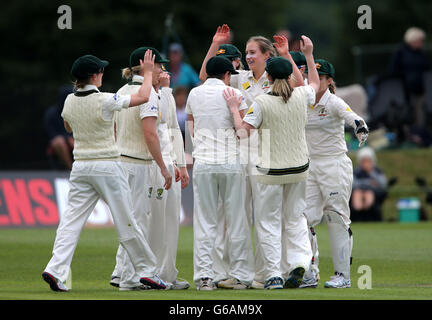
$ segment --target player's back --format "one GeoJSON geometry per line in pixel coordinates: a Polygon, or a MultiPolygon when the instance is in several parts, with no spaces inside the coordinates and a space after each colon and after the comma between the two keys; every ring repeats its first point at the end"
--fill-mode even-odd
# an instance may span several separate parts
{"type": "MultiPolygon", "coordinates": [[[[194,119],[194,157],[207,163],[226,163],[230,157],[236,157],[238,154],[238,140],[234,128],[233,120],[226,102],[223,96],[223,92],[227,87],[223,81],[215,78],[205,80],[204,84],[191,90],[187,101],[186,112],[192,115],[194,119]]],[[[240,91],[236,90],[239,95],[240,91]]]]}

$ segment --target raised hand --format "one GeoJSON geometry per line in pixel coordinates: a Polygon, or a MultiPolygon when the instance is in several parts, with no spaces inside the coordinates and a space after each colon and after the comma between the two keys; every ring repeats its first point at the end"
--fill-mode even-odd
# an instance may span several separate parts
{"type": "Polygon", "coordinates": [[[221,28],[221,26],[218,26],[217,30],[214,36],[213,37],[213,43],[219,44],[220,45],[229,42],[230,36],[230,29],[227,24],[223,24],[221,28]]]}
{"type": "Polygon", "coordinates": [[[311,40],[307,37],[303,35],[301,36],[302,40],[301,42],[300,40],[300,48],[302,52],[303,52],[305,56],[307,55],[311,55],[313,52],[313,44],[311,40]]]}
{"type": "Polygon", "coordinates": [[[170,74],[167,72],[162,72],[160,75],[159,80],[160,86],[163,87],[169,87],[170,85],[170,74]]]}
{"type": "Polygon", "coordinates": [[[289,54],[289,48],[288,39],[284,36],[274,35],[273,38],[276,42],[274,43],[273,44],[280,56],[285,56],[289,54]]]}
{"type": "Polygon", "coordinates": [[[142,61],[140,58],[140,66],[144,71],[144,73],[153,72],[155,57],[155,55],[153,55],[152,50],[151,51],[150,49],[145,52],[144,58],[142,61]]]}

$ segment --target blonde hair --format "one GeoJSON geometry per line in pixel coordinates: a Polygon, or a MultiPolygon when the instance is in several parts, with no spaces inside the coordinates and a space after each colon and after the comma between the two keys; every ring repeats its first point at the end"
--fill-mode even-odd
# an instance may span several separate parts
{"type": "Polygon", "coordinates": [[[126,79],[130,79],[134,76],[132,75],[139,75],[141,70],[141,67],[139,66],[135,66],[131,68],[130,67],[124,68],[122,70],[122,77],[126,79]]]}
{"type": "Polygon", "coordinates": [[[405,32],[404,37],[404,41],[408,44],[416,41],[421,39],[425,39],[426,35],[426,34],[422,29],[415,27],[411,27],[405,32]]]}
{"type": "Polygon", "coordinates": [[[287,79],[274,79],[273,81],[273,85],[271,93],[272,95],[279,96],[283,99],[285,103],[288,102],[288,101],[292,94],[293,90],[289,82],[289,78],[287,79]]]}
{"type": "Polygon", "coordinates": [[[247,43],[253,41],[257,43],[260,50],[263,54],[269,52],[270,56],[268,57],[273,57],[278,56],[278,54],[275,48],[270,40],[262,36],[254,36],[248,39],[247,43]]]}

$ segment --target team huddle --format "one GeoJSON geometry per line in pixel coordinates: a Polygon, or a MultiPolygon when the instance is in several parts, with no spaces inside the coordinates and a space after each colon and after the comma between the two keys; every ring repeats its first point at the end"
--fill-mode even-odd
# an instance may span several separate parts
{"type": "MultiPolygon", "coordinates": [[[[323,285],[329,288],[347,288],[351,286],[350,273],[352,238],[349,204],[353,175],[344,137],[345,123],[353,127],[360,146],[367,140],[368,126],[345,102],[334,94],[335,69],[328,61],[313,58],[313,42],[303,35],[299,52],[289,51],[288,40],[282,36],[274,36],[275,43],[261,36],[250,37],[246,45],[246,61],[250,70],[243,70],[240,50],[228,43],[230,27],[223,25],[217,29],[200,71],[201,85],[191,90],[186,103],[189,130],[193,143],[194,241],[193,256],[194,274],[193,279],[197,290],[234,289],[272,289],[317,287],[319,279],[317,238],[313,227],[322,222],[328,223],[335,275],[323,285]],[[253,248],[251,234],[253,228],[255,242],[253,248]]],[[[189,182],[182,134],[177,119],[175,102],[170,85],[170,76],[163,66],[167,62],[155,48],[139,47],[130,54],[128,67],[121,74],[128,82],[115,93],[99,92],[104,69],[109,63],[91,55],[82,56],[73,63],[71,73],[75,80],[75,92],[66,99],[62,114],[66,130],[75,136],[74,161],[71,173],[67,208],[60,221],[51,258],[42,275],[53,291],[70,291],[65,284],[81,230],[99,199],[103,199],[110,208],[119,239],[116,263],[109,283],[122,291],[157,289],[180,290],[190,288],[188,282],[177,277],[176,258],[180,223],[181,191],[189,182]]]]}

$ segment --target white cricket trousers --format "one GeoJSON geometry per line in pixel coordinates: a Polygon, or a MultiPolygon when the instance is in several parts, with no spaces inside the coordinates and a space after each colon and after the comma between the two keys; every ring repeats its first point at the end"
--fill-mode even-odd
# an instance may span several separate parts
{"type": "MultiPolygon", "coordinates": [[[[150,213],[150,202],[147,196],[148,189],[147,185],[150,178],[151,164],[148,164],[126,161],[121,160],[121,165],[127,174],[128,183],[131,191],[131,195],[134,211],[134,216],[138,226],[145,237],[147,230],[146,231],[147,218],[150,213]]],[[[119,245],[116,257],[116,265],[112,275],[120,277],[120,287],[135,287],[139,285],[140,276],[135,271],[135,269],[128,255],[123,246],[119,245]]],[[[153,253],[152,263],[156,265],[156,258],[153,253]]]]}
{"type": "Polygon", "coordinates": [[[278,185],[270,185],[257,183],[257,192],[255,218],[255,227],[257,231],[257,245],[262,250],[264,262],[264,282],[273,277],[280,277],[285,280],[289,277],[289,273],[298,267],[303,267],[307,272],[312,257],[312,253],[308,235],[307,221],[304,215],[304,211],[306,207],[305,198],[305,188],[306,184],[304,180],[303,182],[278,185]]]}
{"type": "Polygon", "coordinates": [[[245,188],[245,178],[243,169],[240,164],[206,164],[195,160],[193,172],[194,210],[193,226],[194,232],[194,281],[197,286],[201,278],[208,278],[215,279],[215,274],[213,268],[213,256],[218,228],[218,201],[220,196],[224,205],[222,212],[225,216],[226,224],[227,246],[229,258],[229,277],[236,278],[247,285],[251,285],[254,276],[253,263],[253,255],[250,234],[244,206],[245,188]]]}
{"type": "Polygon", "coordinates": [[[164,190],[164,183],[165,181],[157,164],[154,162],[151,169],[151,176],[149,182],[149,190],[148,194],[150,202],[150,214],[147,218],[147,227],[148,231],[146,233],[150,246],[155,254],[157,262],[157,267],[160,278],[169,283],[173,283],[177,279],[178,271],[176,267],[176,262],[180,221],[181,199],[181,182],[175,182],[175,175],[173,162],[170,160],[165,160],[165,164],[172,176],[173,181],[170,190],[164,190]]]}
{"type": "Polygon", "coordinates": [[[53,255],[45,270],[61,281],[66,281],[73,256],[81,231],[99,199],[104,200],[110,209],[118,235],[119,241],[128,254],[136,271],[140,277],[150,277],[156,274],[156,265],[154,257],[147,243],[134,218],[132,200],[126,174],[118,161],[74,161],[70,177],[70,189],[68,195],[68,205],[57,230],[53,251],[53,255]]]}
{"type": "MultiPolygon", "coordinates": [[[[314,227],[323,221],[328,223],[328,227],[334,267],[336,272],[343,273],[346,278],[350,278],[350,272],[351,254],[353,242],[350,226],[350,214],[349,201],[352,189],[353,173],[352,161],[345,153],[341,155],[326,157],[317,157],[311,158],[309,174],[306,185],[306,206],[305,215],[307,219],[309,227],[314,227]]],[[[310,239],[313,252],[313,258],[310,269],[316,273],[319,273],[318,263],[319,259],[318,244],[316,235],[310,233],[310,239]]]]}

